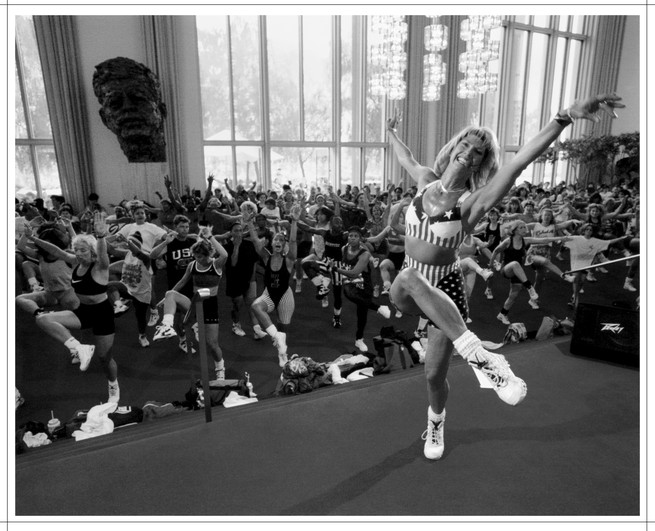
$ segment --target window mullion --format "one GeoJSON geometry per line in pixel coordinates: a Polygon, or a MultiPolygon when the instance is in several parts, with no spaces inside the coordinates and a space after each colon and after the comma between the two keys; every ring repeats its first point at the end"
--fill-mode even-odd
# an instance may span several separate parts
{"type": "Polygon", "coordinates": [[[298,16],[298,35],[299,41],[298,45],[299,55],[299,60],[298,64],[299,72],[298,71],[299,79],[299,135],[300,141],[305,141],[305,120],[304,97],[304,60],[303,31],[303,16],[298,16]]]}
{"type": "Polygon", "coordinates": [[[236,148],[234,142],[236,138],[234,116],[235,112],[234,101],[234,90],[233,67],[233,51],[231,29],[231,20],[229,14],[226,18],[226,29],[228,52],[227,50],[228,64],[228,77],[229,81],[228,85],[229,95],[230,121],[230,135],[232,143],[231,147],[230,147],[232,163],[232,187],[236,186],[237,171],[236,148]]]}

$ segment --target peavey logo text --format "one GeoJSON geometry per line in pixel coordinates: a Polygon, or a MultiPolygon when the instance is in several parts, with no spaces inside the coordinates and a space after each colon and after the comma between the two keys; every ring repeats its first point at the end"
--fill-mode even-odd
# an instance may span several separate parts
{"type": "Polygon", "coordinates": [[[600,323],[602,326],[601,331],[609,331],[614,333],[617,334],[621,333],[623,331],[624,327],[619,324],[621,323],[600,323]]]}

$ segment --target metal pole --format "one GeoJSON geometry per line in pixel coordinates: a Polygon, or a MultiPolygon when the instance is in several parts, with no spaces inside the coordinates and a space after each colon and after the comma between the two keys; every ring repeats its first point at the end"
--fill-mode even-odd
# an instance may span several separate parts
{"type": "Polygon", "coordinates": [[[597,268],[612,264],[634,259],[639,258],[640,254],[637,254],[621,258],[592,265],[565,272],[564,274],[572,274],[574,273],[597,268]]]}

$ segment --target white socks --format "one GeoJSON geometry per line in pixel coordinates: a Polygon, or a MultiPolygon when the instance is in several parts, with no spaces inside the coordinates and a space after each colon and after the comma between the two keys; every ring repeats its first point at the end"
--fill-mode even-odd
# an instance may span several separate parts
{"type": "Polygon", "coordinates": [[[172,314],[164,314],[163,318],[162,319],[162,325],[167,325],[172,327],[174,323],[174,315],[172,314]]]}
{"type": "Polygon", "coordinates": [[[78,348],[81,344],[75,337],[71,337],[63,343],[68,348],[71,353],[77,352],[78,348]]]}
{"type": "Polygon", "coordinates": [[[271,325],[265,329],[266,332],[269,336],[274,337],[278,334],[278,331],[275,325],[271,325]]]}
{"type": "Polygon", "coordinates": [[[218,361],[213,362],[215,363],[215,371],[224,370],[225,366],[224,361],[222,358],[221,360],[217,362],[218,361]]]}
{"type": "Polygon", "coordinates": [[[467,361],[475,360],[477,361],[481,361],[476,355],[482,347],[480,339],[475,334],[469,330],[467,330],[458,338],[453,341],[453,344],[458,353],[467,361]]]}
{"type": "Polygon", "coordinates": [[[434,421],[444,420],[445,418],[445,413],[446,413],[445,409],[439,414],[435,413],[433,409],[429,405],[428,410],[428,419],[434,421]]]}

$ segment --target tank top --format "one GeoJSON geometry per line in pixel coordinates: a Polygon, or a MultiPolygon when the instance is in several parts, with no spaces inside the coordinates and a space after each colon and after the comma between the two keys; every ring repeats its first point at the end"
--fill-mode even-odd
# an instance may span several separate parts
{"type": "Polygon", "coordinates": [[[430,216],[424,210],[422,201],[425,191],[434,186],[439,186],[443,189],[441,181],[437,180],[424,187],[413,199],[407,211],[405,223],[406,235],[420,239],[430,244],[451,249],[457,249],[462,242],[465,236],[461,220],[461,204],[470,193],[466,192],[459,198],[455,207],[438,216],[430,216]]]}
{"type": "Polygon", "coordinates": [[[61,291],[71,288],[72,267],[68,263],[63,260],[56,260],[52,262],[41,260],[39,267],[44,284],[45,289],[50,292],[61,291]]]}
{"type": "MultiPolygon", "coordinates": [[[[367,250],[362,246],[354,256],[349,256],[347,245],[342,248],[342,261],[343,269],[349,270],[354,268],[357,264],[361,255],[367,250]]],[[[368,287],[372,288],[371,274],[370,269],[370,263],[367,263],[365,268],[358,277],[353,278],[344,276],[344,282],[357,283],[363,284],[363,287],[368,287]]]]}
{"type": "Polygon", "coordinates": [[[499,245],[501,241],[500,230],[500,223],[497,223],[495,229],[490,229],[490,223],[488,223],[485,229],[484,234],[484,239],[486,242],[490,242],[488,248],[491,252],[499,245]]]}
{"type": "Polygon", "coordinates": [[[220,282],[222,275],[222,270],[216,268],[213,261],[208,268],[204,270],[200,269],[197,261],[194,260],[192,270],[192,278],[194,289],[194,291],[198,291],[199,289],[206,288],[210,289],[211,295],[217,295],[220,282]]]}
{"type": "Polygon", "coordinates": [[[92,271],[95,264],[94,262],[82,276],[78,275],[79,264],[74,269],[72,275],[72,285],[76,293],[83,295],[96,295],[105,293],[107,289],[107,285],[103,285],[96,282],[92,277],[92,271]]]}
{"type": "Polygon", "coordinates": [[[518,249],[514,248],[513,243],[513,239],[511,236],[509,247],[504,250],[504,263],[507,264],[514,261],[518,262],[519,264],[523,264],[524,262],[526,250],[525,244],[523,238],[521,240],[521,247],[518,249]]]}
{"type": "Polygon", "coordinates": [[[289,287],[290,273],[286,264],[286,259],[283,258],[281,267],[277,270],[273,270],[271,266],[272,258],[271,256],[266,262],[264,274],[264,283],[269,295],[276,305],[277,305],[289,287]]]}

